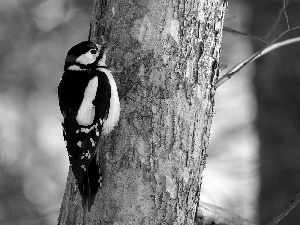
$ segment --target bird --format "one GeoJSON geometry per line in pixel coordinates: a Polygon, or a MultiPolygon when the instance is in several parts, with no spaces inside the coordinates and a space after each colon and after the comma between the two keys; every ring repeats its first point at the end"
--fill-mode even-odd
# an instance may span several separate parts
{"type": "Polygon", "coordinates": [[[106,58],[108,51],[112,48],[105,44],[99,44],[89,41],[83,41],[71,48],[67,53],[64,66],[64,72],[58,86],[58,95],[59,107],[63,118],[62,125],[64,138],[72,171],[77,182],[78,188],[82,198],[82,204],[84,208],[87,205],[89,209],[94,202],[95,196],[98,190],[102,185],[102,176],[101,167],[97,163],[97,146],[101,138],[109,134],[117,125],[120,114],[120,103],[118,95],[117,86],[113,76],[106,64],[106,58]]]}

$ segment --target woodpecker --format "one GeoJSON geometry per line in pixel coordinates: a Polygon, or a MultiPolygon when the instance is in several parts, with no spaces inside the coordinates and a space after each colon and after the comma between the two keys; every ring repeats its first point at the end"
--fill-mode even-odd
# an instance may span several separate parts
{"type": "Polygon", "coordinates": [[[62,124],[64,137],[72,170],[78,185],[79,190],[83,200],[82,204],[90,207],[98,190],[101,185],[102,178],[100,169],[96,162],[97,150],[97,146],[100,137],[109,134],[113,129],[117,125],[120,113],[120,106],[116,83],[111,72],[106,65],[106,55],[109,49],[106,45],[101,45],[88,41],[84,41],[72,47],[68,52],[65,61],[64,72],[58,87],[58,95],[60,110],[63,116],[63,120],[62,124]]]}

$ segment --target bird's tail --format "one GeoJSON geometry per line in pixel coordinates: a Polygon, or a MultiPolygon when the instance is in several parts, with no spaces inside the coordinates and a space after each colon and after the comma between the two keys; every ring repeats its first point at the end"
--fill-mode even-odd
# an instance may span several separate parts
{"type": "Polygon", "coordinates": [[[89,211],[92,205],[93,205],[96,194],[100,186],[101,182],[101,175],[99,167],[97,164],[96,160],[96,156],[94,156],[91,161],[86,171],[83,176],[83,178],[79,185],[79,190],[82,197],[82,204],[83,208],[88,207],[89,211]]]}
{"type": "Polygon", "coordinates": [[[98,132],[97,127],[85,127],[79,126],[75,120],[69,119],[68,121],[64,121],[63,125],[64,129],[64,136],[67,143],[67,148],[69,155],[69,159],[72,169],[74,175],[77,182],[79,191],[82,197],[82,204],[84,208],[88,206],[89,211],[94,201],[95,196],[100,185],[101,176],[99,167],[96,161],[97,156],[96,152],[97,144],[99,139],[96,134],[98,132]]]}

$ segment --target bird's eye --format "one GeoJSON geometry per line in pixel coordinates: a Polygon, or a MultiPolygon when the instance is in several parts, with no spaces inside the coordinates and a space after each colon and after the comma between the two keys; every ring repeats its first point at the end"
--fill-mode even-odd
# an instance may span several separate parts
{"type": "Polygon", "coordinates": [[[90,50],[91,54],[96,54],[97,52],[97,50],[96,49],[92,49],[90,50]]]}

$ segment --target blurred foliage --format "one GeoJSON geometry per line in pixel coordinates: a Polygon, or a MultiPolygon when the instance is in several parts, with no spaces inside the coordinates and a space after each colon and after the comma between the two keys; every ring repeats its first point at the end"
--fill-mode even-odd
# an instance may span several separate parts
{"type": "Polygon", "coordinates": [[[78,0],[0,0],[0,124],[0,225],[15,224],[55,224],[57,219],[65,185],[68,169],[68,160],[63,141],[60,123],[60,115],[57,103],[56,89],[63,70],[64,58],[69,48],[80,41],[88,39],[89,21],[93,4],[93,0],[84,1],[78,0]]]}

